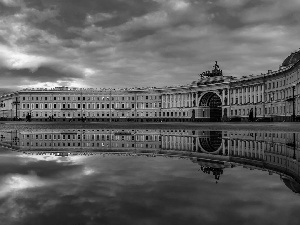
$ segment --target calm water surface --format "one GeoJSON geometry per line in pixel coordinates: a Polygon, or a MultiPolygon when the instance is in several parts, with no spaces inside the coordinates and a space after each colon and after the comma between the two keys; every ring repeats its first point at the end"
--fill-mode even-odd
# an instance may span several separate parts
{"type": "Polygon", "coordinates": [[[300,184],[298,150],[300,133],[278,133],[239,131],[166,130],[149,130],[107,129],[103,130],[91,129],[25,129],[0,131],[1,144],[0,171],[0,222],[7,225],[62,224],[78,225],[85,224],[270,224],[300,224],[300,184]]]}

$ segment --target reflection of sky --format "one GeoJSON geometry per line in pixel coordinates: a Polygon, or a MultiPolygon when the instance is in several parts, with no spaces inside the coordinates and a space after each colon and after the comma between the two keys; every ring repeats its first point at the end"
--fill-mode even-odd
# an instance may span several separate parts
{"type": "Polygon", "coordinates": [[[188,160],[158,157],[102,156],[87,156],[55,157],[24,155],[4,150],[0,154],[0,218],[1,224],[11,225],[20,224],[24,225],[41,224],[68,224],[72,225],[83,224],[298,224],[300,217],[298,212],[300,204],[300,197],[289,190],[282,182],[277,175],[269,176],[266,172],[254,170],[251,171],[240,167],[225,170],[217,185],[212,175],[205,174],[199,171],[199,165],[195,164],[188,160]]]}

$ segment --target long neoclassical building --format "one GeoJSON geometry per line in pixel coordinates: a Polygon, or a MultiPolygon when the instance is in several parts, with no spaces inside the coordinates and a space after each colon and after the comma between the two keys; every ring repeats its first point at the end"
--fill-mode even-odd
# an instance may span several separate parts
{"type": "Polygon", "coordinates": [[[59,87],[51,89],[35,89],[29,88],[4,95],[0,97],[0,118],[6,120],[18,118],[25,119],[27,115],[31,115],[31,120],[46,121],[44,120],[60,121],[73,120],[78,121],[84,118],[88,121],[140,121],[144,122],[151,121],[227,121],[231,119],[242,120],[248,120],[250,114],[255,119],[268,119],[274,121],[286,121],[297,120],[300,115],[299,86],[300,51],[296,51],[287,57],[277,71],[270,70],[266,73],[255,76],[251,75],[238,78],[231,76],[224,76],[217,63],[212,71],[203,72],[199,79],[188,85],[163,87],[112,89],[103,89],[59,87]]]}

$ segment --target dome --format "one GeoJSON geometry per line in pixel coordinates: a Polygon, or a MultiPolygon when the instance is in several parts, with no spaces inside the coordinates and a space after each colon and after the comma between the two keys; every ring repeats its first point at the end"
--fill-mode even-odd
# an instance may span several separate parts
{"type": "Polygon", "coordinates": [[[293,64],[300,60],[300,51],[296,51],[298,52],[291,53],[291,55],[290,55],[283,61],[282,66],[290,66],[288,65],[293,64]]]}

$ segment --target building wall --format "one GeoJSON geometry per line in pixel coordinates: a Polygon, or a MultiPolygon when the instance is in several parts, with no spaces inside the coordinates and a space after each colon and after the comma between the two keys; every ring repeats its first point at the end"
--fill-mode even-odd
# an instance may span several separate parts
{"type": "Polygon", "coordinates": [[[300,62],[295,64],[281,69],[277,71],[270,71],[266,74],[262,74],[258,76],[236,80],[230,84],[230,108],[229,112],[231,117],[236,116],[243,117],[241,118],[248,119],[250,110],[253,109],[255,115],[256,111],[256,117],[266,117],[273,118],[273,121],[290,121],[293,114],[293,85],[295,85],[295,112],[296,118],[300,113],[300,107],[299,90],[300,92],[299,78],[300,62]]]}
{"type": "Polygon", "coordinates": [[[244,77],[240,79],[222,76],[201,78],[189,85],[167,87],[161,88],[140,88],[116,89],[81,89],[62,87],[51,89],[25,89],[0,98],[2,106],[0,112],[1,118],[12,119],[16,115],[24,120],[27,114],[31,114],[33,120],[45,120],[53,116],[55,120],[65,120],[86,118],[90,121],[197,121],[228,120],[233,117],[240,117],[243,121],[248,121],[250,111],[253,110],[255,119],[266,117],[270,118],[274,121],[290,121],[293,114],[293,100],[295,100],[295,116],[300,118],[300,101],[299,94],[300,90],[299,79],[300,62],[281,68],[277,71],[270,71],[262,75],[244,77]],[[220,99],[221,105],[214,108],[211,106],[212,96],[216,96],[220,99]],[[20,105],[12,105],[17,96],[20,105]],[[222,115],[213,117],[215,113],[219,114],[219,109],[222,115]]]}

